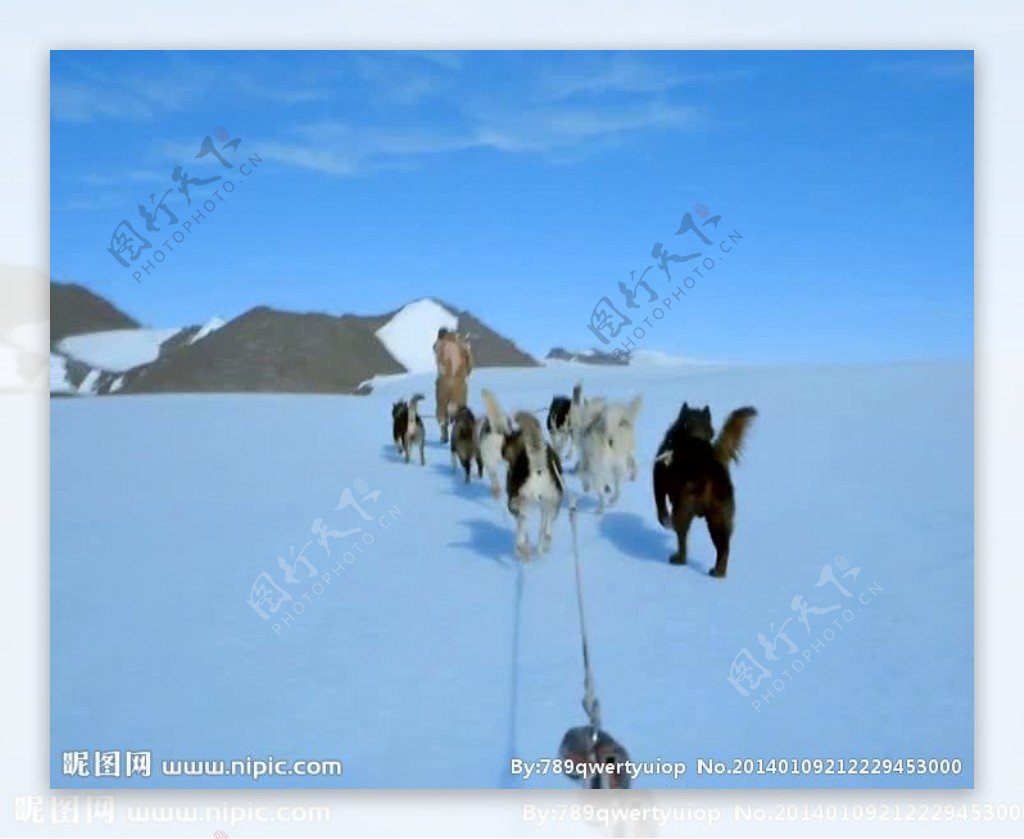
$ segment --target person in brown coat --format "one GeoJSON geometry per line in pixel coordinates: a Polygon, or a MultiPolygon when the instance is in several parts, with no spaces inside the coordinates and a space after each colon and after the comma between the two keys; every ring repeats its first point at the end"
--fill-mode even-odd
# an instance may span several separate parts
{"type": "Polygon", "coordinates": [[[467,380],[472,371],[473,361],[471,347],[461,336],[443,327],[438,330],[438,335],[433,347],[437,364],[438,374],[436,381],[436,417],[440,427],[442,444],[448,442],[449,420],[459,408],[467,404],[468,388],[467,380]]]}

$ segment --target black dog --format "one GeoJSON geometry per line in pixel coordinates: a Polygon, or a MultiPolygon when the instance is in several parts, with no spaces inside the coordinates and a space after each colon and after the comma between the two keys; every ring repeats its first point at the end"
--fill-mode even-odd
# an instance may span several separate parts
{"type": "Polygon", "coordinates": [[[560,396],[553,397],[550,405],[546,423],[552,445],[558,454],[570,458],[579,439],[581,428],[582,400],[581,396],[582,388],[581,382],[574,386],[572,397],[560,396]]]}
{"type": "Polygon", "coordinates": [[[674,527],[679,549],[669,559],[674,564],[685,564],[687,560],[686,545],[687,534],[694,517],[705,517],[709,533],[716,550],[716,564],[709,574],[714,577],[725,578],[735,515],[734,491],[729,469],[729,461],[737,461],[745,433],[758,411],[751,406],[733,411],[715,440],[709,407],[691,409],[685,402],[676,421],[667,432],[656,457],[653,473],[653,484],[658,520],[665,527],[674,527]],[[668,501],[673,507],[670,515],[668,501]]]}

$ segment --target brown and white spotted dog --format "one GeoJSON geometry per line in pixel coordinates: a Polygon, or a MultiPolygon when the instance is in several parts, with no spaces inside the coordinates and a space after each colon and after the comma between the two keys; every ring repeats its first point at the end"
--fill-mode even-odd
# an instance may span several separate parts
{"type": "Polygon", "coordinates": [[[517,553],[524,561],[529,559],[530,549],[527,534],[528,514],[535,508],[540,511],[540,527],[537,551],[542,554],[550,549],[553,525],[562,503],[564,492],[561,462],[557,452],[544,438],[540,422],[531,412],[519,411],[513,415],[518,427],[505,436],[501,452],[508,465],[506,484],[508,510],[516,518],[517,526],[515,545],[517,553]]]}
{"type": "Polygon", "coordinates": [[[400,401],[393,403],[392,411],[393,423],[393,438],[398,452],[404,455],[405,462],[409,463],[411,451],[414,445],[418,446],[421,465],[425,465],[425,430],[423,422],[419,416],[417,410],[418,403],[425,398],[422,394],[416,394],[408,401],[400,401]]]}

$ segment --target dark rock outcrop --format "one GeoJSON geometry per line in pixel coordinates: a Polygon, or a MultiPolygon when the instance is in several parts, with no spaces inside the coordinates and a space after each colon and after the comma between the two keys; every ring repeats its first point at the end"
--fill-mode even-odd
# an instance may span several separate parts
{"type": "Polygon", "coordinates": [[[139,322],[123,312],[104,298],[97,295],[80,285],[55,282],[50,282],[50,345],[54,346],[67,336],[114,330],[140,328],[139,322]]]}
{"type": "Polygon", "coordinates": [[[555,347],[547,353],[546,359],[561,360],[587,364],[602,365],[617,365],[622,366],[629,364],[629,353],[622,353],[617,356],[613,354],[598,350],[591,350],[584,353],[572,353],[560,347],[555,347]]]}

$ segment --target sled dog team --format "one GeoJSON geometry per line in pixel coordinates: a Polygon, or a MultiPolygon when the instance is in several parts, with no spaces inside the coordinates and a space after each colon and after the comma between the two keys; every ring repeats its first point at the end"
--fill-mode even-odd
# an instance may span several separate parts
{"type": "MultiPolygon", "coordinates": [[[[627,403],[611,402],[601,397],[584,399],[578,382],[570,396],[558,395],[552,399],[547,418],[547,439],[538,417],[525,409],[506,414],[490,390],[480,392],[486,411],[479,418],[466,404],[448,403],[442,423],[442,442],[450,441],[452,465],[470,482],[474,465],[479,479],[486,475],[493,497],[501,497],[503,474],[507,508],[516,521],[515,551],[526,561],[532,552],[527,535],[527,518],[535,509],[541,514],[537,552],[544,553],[550,548],[553,524],[562,505],[566,489],[562,459],[577,456],[575,471],[585,494],[596,494],[598,515],[618,500],[623,482],[636,480],[635,428],[642,401],[640,394],[627,403]]],[[[675,421],[668,429],[653,461],[653,488],[658,522],[676,532],[678,547],[669,559],[674,565],[687,563],[686,538],[694,517],[704,518],[716,552],[716,562],[709,575],[725,578],[736,509],[729,464],[738,461],[745,436],[757,412],[752,406],[733,410],[716,436],[709,407],[690,407],[685,401],[675,421]]],[[[418,393],[409,400],[396,402],[392,407],[394,444],[407,463],[416,449],[424,465],[425,428],[417,406],[424,397],[418,393]]]]}

